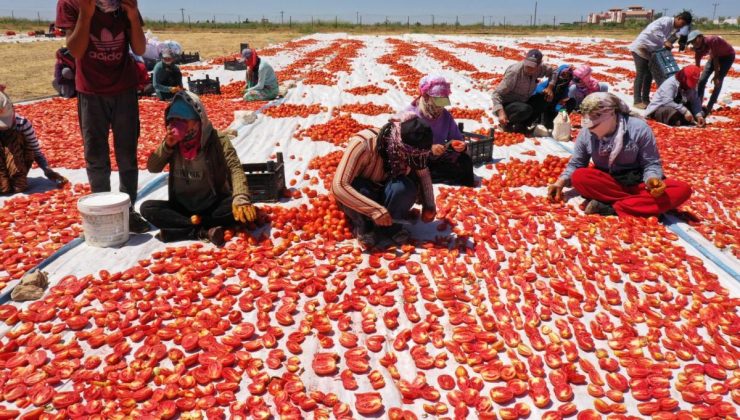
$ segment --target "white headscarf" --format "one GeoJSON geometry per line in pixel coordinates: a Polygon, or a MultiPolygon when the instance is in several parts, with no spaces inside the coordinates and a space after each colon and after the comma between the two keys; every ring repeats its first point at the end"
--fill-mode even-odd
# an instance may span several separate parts
{"type": "Polygon", "coordinates": [[[587,96],[581,104],[580,109],[584,117],[583,122],[583,126],[588,129],[602,123],[611,117],[612,109],[616,116],[617,122],[617,127],[613,135],[607,136],[600,142],[599,151],[606,153],[610,147],[609,158],[609,166],[611,167],[623,148],[626,129],[627,118],[631,115],[631,111],[628,105],[614,94],[606,92],[596,92],[587,96]]]}

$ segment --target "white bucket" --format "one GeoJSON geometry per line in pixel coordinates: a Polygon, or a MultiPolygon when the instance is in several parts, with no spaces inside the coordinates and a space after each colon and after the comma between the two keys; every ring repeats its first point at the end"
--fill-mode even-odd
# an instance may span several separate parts
{"type": "Polygon", "coordinates": [[[94,193],[83,197],[78,200],[77,207],[81,214],[85,240],[90,246],[105,247],[113,247],[126,243],[129,237],[129,216],[130,198],[126,193],[104,192],[102,193],[94,193]]]}

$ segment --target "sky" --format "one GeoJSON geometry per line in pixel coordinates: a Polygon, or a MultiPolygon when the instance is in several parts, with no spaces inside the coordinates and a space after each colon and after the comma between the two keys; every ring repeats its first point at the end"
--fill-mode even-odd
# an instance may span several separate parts
{"type": "MultiPolygon", "coordinates": [[[[454,23],[457,18],[462,23],[479,22],[485,17],[487,23],[500,23],[505,18],[507,23],[528,23],[534,11],[535,0],[465,0],[461,1],[437,0],[376,0],[372,1],[288,0],[253,1],[235,0],[139,0],[140,10],[145,17],[158,20],[179,21],[184,14],[186,20],[190,17],[193,21],[211,19],[231,22],[241,19],[259,20],[263,17],[279,23],[282,10],[285,23],[291,17],[295,20],[310,21],[312,15],[316,19],[333,20],[336,15],[340,20],[356,21],[358,12],[362,15],[363,23],[384,21],[386,16],[393,21],[417,21],[428,24],[434,14],[436,23],[443,22],[454,23]]],[[[689,0],[685,1],[667,0],[648,1],[594,0],[538,0],[537,20],[543,23],[562,22],[578,21],[592,12],[633,5],[640,5],[662,13],[664,8],[672,15],[684,8],[690,9],[699,16],[713,17],[713,3],[719,3],[716,10],[716,16],[740,16],[740,0],[689,0]]],[[[0,0],[0,16],[10,16],[49,19],[54,17],[56,0],[0,0]]]]}

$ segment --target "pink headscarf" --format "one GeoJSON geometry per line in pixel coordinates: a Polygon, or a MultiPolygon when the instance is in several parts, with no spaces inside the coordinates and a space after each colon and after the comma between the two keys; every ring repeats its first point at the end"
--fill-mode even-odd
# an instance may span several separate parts
{"type": "Polygon", "coordinates": [[[573,73],[574,78],[581,80],[578,83],[574,82],[579,91],[586,95],[596,92],[600,91],[600,87],[598,82],[591,77],[592,71],[591,66],[584,64],[577,68],[573,73]]]}
{"type": "Polygon", "coordinates": [[[432,97],[449,97],[451,93],[451,89],[450,84],[446,81],[444,77],[435,75],[427,75],[422,78],[420,82],[420,95],[428,95],[432,97]]]}

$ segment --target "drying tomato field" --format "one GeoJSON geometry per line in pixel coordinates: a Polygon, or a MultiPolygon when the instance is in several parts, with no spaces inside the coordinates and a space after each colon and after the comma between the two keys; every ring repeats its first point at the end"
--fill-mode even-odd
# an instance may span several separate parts
{"type": "MultiPolygon", "coordinates": [[[[225,248],[194,242],[163,244],[151,235],[138,235],[116,250],[80,244],[44,265],[51,284],[43,298],[35,302],[9,303],[7,295],[25,273],[77,238],[82,230],[75,202],[88,192],[75,100],[54,99],[18,105],[16,111],[33,122],[49,162],[73,182],[63,190],[50,189],[37,168],[32,171],[32,192],[0,198],[0,418],[204,418],[573,419],[694,419],[737,418],[740,401],[740,278],[740,188],[740,103],[737,71],[726,80],[720,103],[705,129],[668,127],[652,122],[667,177],[689,182],[694,194],[675,216],[645,219],[587,216],[581,209],[582,199],[569,192],[566,203],[550,203],[545,189],[565,168],[573,144],[496,132],[493,160],[476,168],[479,187],[435,186],[438,213],[433,223],[421,223],[418,209],[409,215],[412,240],[406,245],[363,252],[352,239],[347,220],[327,191],[348,139],[362,128],[379,126],[417,96],[418,80],[427,73],[443,74],[452,84],[452,114],[471,132],[487,133],[494,123],[489,94],[506,69],[531,48],[540,48],[549,64],[590,63],[596,77],[611,84],[610,90],[631,103],[632,59],[624,42],[585,38],[511,38],[414,35],[388,37],[317,34],[259,51],[283,80],[297,82],[284,98],[270,103],[242,103],[243,73],[223,70],[224,57],[188,67],[190,77],[220,77],[223,95],[204,95],[204,105],[216,128],[235,130],[234,146],[243,162],[263,162],[284,154],[288,192],[280,203],[259,204],[258,221],[229,231],[225,248]],[[234,115],[246,111],[257,112],[257,120],[247,125],[234,115]]],[[[167,198],[167,187],[145,172],[146,158],[162,139],[164,102],[141,99],[140,200],[167,198]]],[[[676,55],[682,65],[694,61],[689,53],[676,55]]]]}

